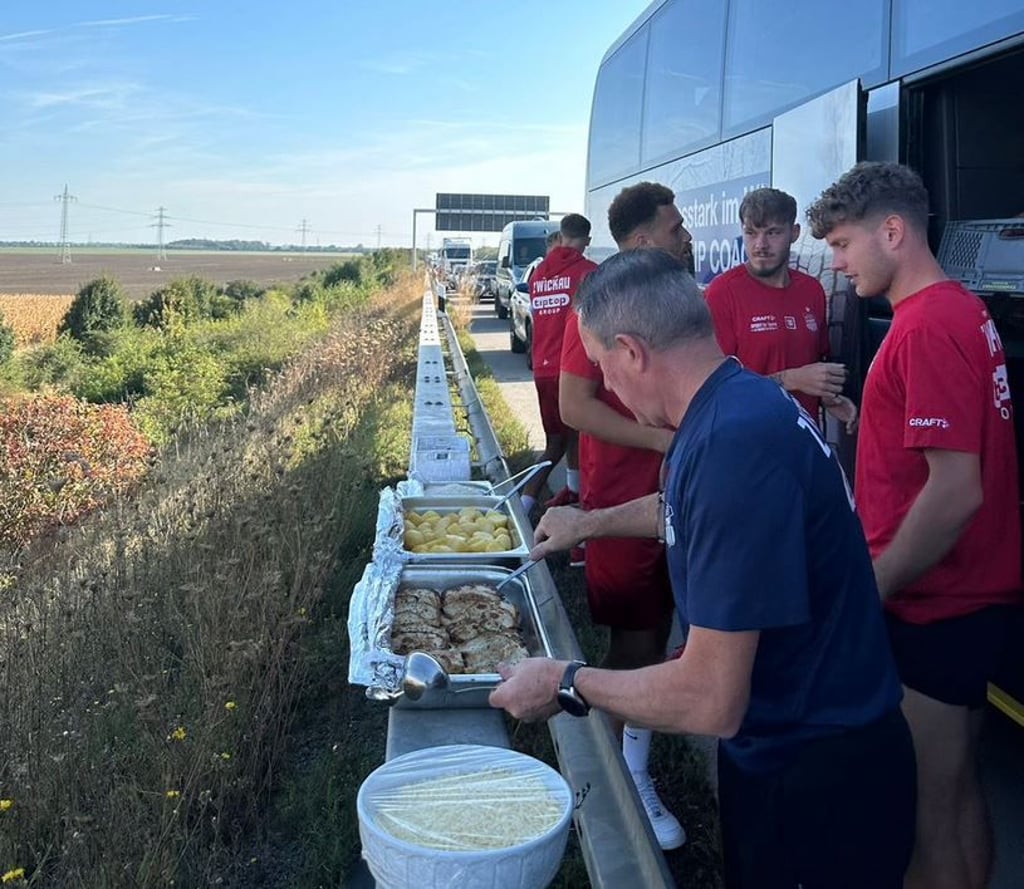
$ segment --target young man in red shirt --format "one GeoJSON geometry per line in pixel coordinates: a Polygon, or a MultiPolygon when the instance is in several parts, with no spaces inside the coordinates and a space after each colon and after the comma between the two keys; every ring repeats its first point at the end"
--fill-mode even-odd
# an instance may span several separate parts
{"type": "MultiPolygon", "coordinates": [[[[605,384],[599,367],[589,360],[580,337],[576,312],[570,312],[565,326],[559,392],[562,420],[579,431],[581,484],[580,503],[585,510],[611,507],[657,491],[663,456],[671,442],[674,430],[644,426],[605,384]]],[[[607,538],[587,542],[585,568],[588,601],[594,623],[609,626],[609,647],[603,665],[611,669],[634,669],[663,661],[674,607],[663,544],[649,540],[607,538]]],[[[674,193],[663,185],[646,182],[626,188],[612,201],[608,212],[609,228],[620,250],[655,247],[664,249],[685,262],[690,252],[691,238],[674,203],[674,193]]],[[[685,843],[685,831],[656,794],[648,769],[651,730],[624,726],[623,754],[658,840],[664,850],[675,848],[685,843]]]]}
{"type": "Polygon", "coordinates": [[[833,266],[847,275],[861,298],[885,294],[893,308],[893,323],[871,366],[865,382],[856,469],[855,491],[888,621],[890,638],[905,690],[904,709],[913,733],[918,763],[917,843],[905,885],[909,889],[984,889],[992,866],[992,838],[986,805],[976,773],[975,747],[987,686],[1004,640],[1007,612],[1019,598],[1021,553],[1017,464],[1006,358],[992,319],[981,299],[946,278],[927,243],[928,195],[917,173],[897,164],[860,163],[829,187],[807,211],[815,237],[825,238],[834,251],[833,266]]]}
{"type": "MultiPolygon", "coordinates": [[[[559,378],[563,336],[567,317],[571,314],[573,297],[582,280],[597,266],[582,255],[590,241],[590,222],[582,215],[574,213],[565,216],[545,257],[527,278],[530,289],[532,330],[532,365],[541,418],[546,440],[542,460],[550,461],[551,467],[537,472],[524,488],[521,499],[527,515],[531,511],[553,467],[565,456],[567,486],[547,502],[545,506],[561,506],[575,504],[579,498],[579,468],[577,432],[562,421],[559,410],[559,378]]],[[[582,562],[582,556],[575,551],[571,558],[574,564],[582,562]]]]}
{"type": "Polygon", "coordinates": [[[816,278],[789,267],[791,248],[800,235],[795,198],[775,188],[761,188],[747,193],[738,209],[747,261],[713,278],[705,293],[713,320],[717,339],[725,355],[734,355],[747,369],[772,378],[793,395],[815,421],[819,423],[821,403],[851,431],[856,418],[856,406],[841,394],[846,375],[845,366],[824,360],[830,351],[825,292],[816,278]]]}

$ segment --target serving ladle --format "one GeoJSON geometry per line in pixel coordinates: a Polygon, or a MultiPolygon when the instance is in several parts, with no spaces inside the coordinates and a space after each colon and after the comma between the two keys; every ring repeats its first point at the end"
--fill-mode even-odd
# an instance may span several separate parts
{"type": "MultiPolygon", "coordinates": [[[[490,506],[489,509],[496,511],[515,494],[524,487],[537,472],[544,468],[551,466],[551,460],[545,460],[531,466],[517,474],[523,476],[509,491],[502,495],[501,499],[496,503],[490,506]]],[[[513,476],[505,481],[510,481],[517,476],[513,476]]]]}
{"type": "MultiPolygon", "coordinates": [[[[480,691],[480,684],[459,688],[453,688],[450,683],[450,676],[436,659],[424,652],[414,651],[406,656],[403,677],[401,684],[403,694],[411,701],[418,701],[430,690],[442,691],[450,695],[480,691]]],[[[482,687],[489,688],[489,684],[482,687]]]]}
{"type": "Polygon", "coordinates": [[[415,651],[406,656],[404,664],[404,672],[401,684],[403,693],[410,701],[418,701],[429,689],[443,690],[448,689],[449,681],[449,676],[442,666],[435,658],[423,652],[415,651]]]}

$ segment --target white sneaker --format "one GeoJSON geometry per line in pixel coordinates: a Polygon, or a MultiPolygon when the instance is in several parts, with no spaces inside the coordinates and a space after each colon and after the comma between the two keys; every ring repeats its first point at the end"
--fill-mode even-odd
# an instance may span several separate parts
{"type": "Polygon", "coordinates": [[[638,773],[630,772],[645,810],[660,846],[664,851],[678,848],[686,842],[686,833],[679,821],[665,808],[654,787],[653,781],[648,772],[638,773]]]}

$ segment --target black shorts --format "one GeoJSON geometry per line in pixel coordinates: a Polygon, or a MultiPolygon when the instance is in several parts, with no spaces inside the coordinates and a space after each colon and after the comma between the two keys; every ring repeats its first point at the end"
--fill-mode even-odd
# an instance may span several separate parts
{"type": "Polygon", "coordinates": [[[911,735],[901,712],[897,710],[871,725],[805,743],[786,766],[766,773],[750,773],[736,766],[721,747],[718,760],[719,787],[726,889],[901,889],[914,842],[916,795],[916,768],[911,735]]]}
{"type": "Polygon", "coordinates": [[[977,708],[984,706],[987,698],[987,686],[994,676],[1006,637],[1013,605],[993,605],[960,617],[923,624],[911,624],[886,612],[886,620],[890,642],[901,680],[908,687],[928,697],[950,705],[977,708]]]}

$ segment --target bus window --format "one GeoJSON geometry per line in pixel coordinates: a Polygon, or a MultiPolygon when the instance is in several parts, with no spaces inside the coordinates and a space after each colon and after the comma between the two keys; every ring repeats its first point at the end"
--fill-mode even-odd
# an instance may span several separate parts
{"type": "Polygon", "coordinates": [[[724,129],[726,135],[745,132],[806,99],[859,77],[867,88],[885,81],[887,74],[888,24],[886,0],[867,0],[854,6],[843,0],[796,0],[772,5],[772,15],[765,15],[763,0],[732,0],[730,7],[724,94],[724,129]]]}
{"type": "Polygon", "coordinates": [[[982,46],[1015,31],[1024,30],[1024,11],[1019,0],[973,0],[969,5],[956,0],[893,0],[892,76],[905,74],[982,46]]]}
{"type": "Polygon", "coordinates": [[[588,179],[592,182],[605,182],[634,171],[639,163],[640,126],[648,33],[646,25],[630,38],[601,68],[597,81],[591,119],[589,164],[588,179]]]}
{"type": "Polygon", "coordinates": [[[674,152],[678,153],[707,144],[717,138],[720,127],[720,107],[726,9],[725,0],[677,0],[665,5],[652,19],[648,53],[644,124],[641,159],[643,165],[659,160],[674,152]]]}

